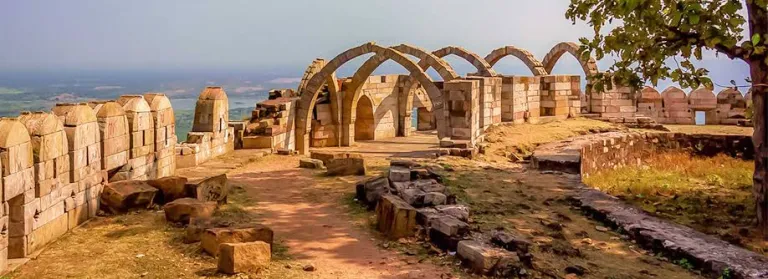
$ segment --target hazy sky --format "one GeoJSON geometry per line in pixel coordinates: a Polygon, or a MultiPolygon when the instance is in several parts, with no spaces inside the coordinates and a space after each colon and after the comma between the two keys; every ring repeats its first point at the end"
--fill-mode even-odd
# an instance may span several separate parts
{"type": "MultiPolygon", "coordinates": [[[[370,41],[385,45],[408,43],[432,50],[449,45],[462,46],[484,56],[493,49],[505,45],[513,45],[527,49],[541,59],[554,44],[563,41],[576,41],[579,37],[591,35],[591,30],[583,24],[572,25],[564,16],[568,0],[330,0],[281,0],[277,1],[213,0],[81,0],[59,1],[25,0],[0,0],[0,71],[76,69],[114,70],[171,69],[235,69],[242,70],[297,69],[296,76],[316,57],[331,58],[348,48],[370,41]]],[[[731,79],[743,80],[749,73],[745,64],[711,57],[701,65],[709,67],[716,82],[727,83],[731,79]]],[[[525,68],[511,57],[500,62],[497,71],[510,74],[528,74],[525,68]]],[[[574,59],[566,58],[556,69],[556,73],[580,73],[574,59]]],[[[471,70],[466,63],[451,57],[450,62],[462,73],[471,70]]],[[[351,72],[362,60],[345,67],[343,71],[351,72]]],[[[602,61],[598,64],[605,68],[611,61],[602,61]]]]}

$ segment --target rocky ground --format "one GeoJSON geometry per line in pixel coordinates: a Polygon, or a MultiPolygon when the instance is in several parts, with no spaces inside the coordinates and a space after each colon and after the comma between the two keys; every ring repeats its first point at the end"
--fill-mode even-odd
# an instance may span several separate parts
{"type": "MultiPolygon", "coordinates": [[[[413,138],[382,142],[360,143],[357,147],[332,149],[342,151],[358,151],[364,154],[369,169],[368,176],[327,177],[317,170],[298,169],[300,156],[259,155],[258,151],[240,150],[196,168],[180,171],[180,175],[199,177],[227,171],[233,190],[229,203],[217,214],[234,222],[260,222],[274,229],[276,241],[272,264],[259,274],[238,274],[235,278],[474,278],[461,267],[455,255],[437,250],[415,238],[385,240],[373,227],[374,215],[354,200],[355,182],[387,171],[390,156],[418,158],[429,154],[438,141],[434,135],[420,134],[413,138]]],[[[567,201],[578,182],[578,177],[552,172],[541,172],[511,161],[505,151],[527,150],[539,143],[585,133],[617,129],[609,124],[577,119],[578,123],[553,123],[546,127],[525,127],[521,130],[505,128],[504,136],[497,136],[491,149],[496,157],[485,161],[449,157],[417,159],[437,169],[444,177],[449,190],[472,209],[470,224],[473,235],[487,235],[499,228],[532,242],[533,265],[523,275],[532,278],[701,278],[684,263],[674,262],[640,249],[637,245],[585,216],[567,201]],[[531,131],[540,131],[544,136],[532,136],[531,131]],[[519,141],[527,147],[515,147],[519,141]]],[[[216,260],[200,252],[199,245],[182,244],[183,229],[166,223],[158,209],[130,214],[97,218],[63,237],[9,276],[13,278],[54,278],[75,277],[98,278],[184,278],[225,277],[215,272],[216,260]]]]}

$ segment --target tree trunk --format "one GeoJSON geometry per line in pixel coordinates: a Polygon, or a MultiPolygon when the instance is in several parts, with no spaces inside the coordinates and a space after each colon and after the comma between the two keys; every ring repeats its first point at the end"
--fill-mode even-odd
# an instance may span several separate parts
{"type": "MultiPolygon", "coordinates": [[[[768,238],[768,180],[766,176],[768,173],[768,146],[765,141],[768,139],[768,111],[765,106],[768,100],[766,98],[768,78],[768,65],[763,57],[751,57],[749,62],[751,77],[753,85],[752,92],[753,103],[754,127],[753,141],[755,150],[755,169],[753,179],[753,191],[756,204],[756,209],[758,224],[763,233],[763,238],[768,238]]],[[[747,6],[749,18],[748,21],[750,33],[750,39],[755,33],[764,36],[768,31],[768,14],[764,5],[759,5],[753,1],[747,1],[747,6]]],[[[766,44],[764,40],[761,44],[766,44]]]]}

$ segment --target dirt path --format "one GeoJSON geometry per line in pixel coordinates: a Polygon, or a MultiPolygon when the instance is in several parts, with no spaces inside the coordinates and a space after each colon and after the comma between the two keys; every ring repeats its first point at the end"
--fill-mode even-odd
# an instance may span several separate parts
{"type": "MultiPolygon", "coordinates": [[[[418,263],[415,258],[399,255],[394,252],[379,248],[371,233],[353,223],[338,202],[329,202],[317,197],[323,190],[318,188],[327,178],[318,178],[316,172],[296,168],[299,159],[293,157],[267,157],[264,161],[249,165],[241,171],[230,176],[230,182],[243,188],[257,201],[256,210],[264,224],[270,226],[275,232],[276,238],[282,242],[288,249],[287,253],[299,263],[312,263],[317,269],[313,274],[312,278],[448,278],[450,270],[429,264],[418,263]]],[[[354,184],[348,184],[351,190],[354,184]]]]}

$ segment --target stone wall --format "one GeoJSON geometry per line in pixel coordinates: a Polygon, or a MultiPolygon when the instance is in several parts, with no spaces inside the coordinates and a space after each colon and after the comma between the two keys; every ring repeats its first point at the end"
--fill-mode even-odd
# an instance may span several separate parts
{"type": "Polygon", "coordinates": [[[220,87],[207,87],[201,93],[196,104],[195,113],[192,131],[188,133],[188,136],[186,141],[175,146],[175,163],[177,168],[183,168],[196,166],[211,159],[225,154],[234,150],[235,134],[234,128],[229,126],[229,111],[228,98],[225,91],[220,87]]]}
{"type": "Polygon", "coordinates": [[[606,170],[611,170],[622,166],[641,165],[645,159],[656,153],[668,151],[689,151],[696,155],[711,156],[722,153],[738,158],[753,159],[754,153],[751,137],[734,135],[697,135],[677,133],[637,133],[611,137],[591,142],[583,147],[581,151],[581,173],[584,177],[606,170]]]}
{"type": "Polygon", "coordinates": [[[687,94],[681,89],[672,86],[660,93],[654,88],[646,87],[637,95],[637,110],[640,115],[649,117],[660,123],[667,124],[695,124],[696,112],[704,112],[705,119],[704,124],[711,125],[736,125],[746,119],[746,110],[749,104],[746,97],[735,89],[728,88],[715,95],[713,91],[703,88],[696,89],[687,94]]]}
{"type": "Polygon", "coordinates": [[[579,116],[581,109],[581,101],[580,76],[561,75],[555,76],[550,75],[541,77],[540,110],[540,116],[551,116],[560,119],[579,116]]]}

